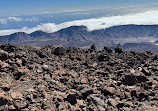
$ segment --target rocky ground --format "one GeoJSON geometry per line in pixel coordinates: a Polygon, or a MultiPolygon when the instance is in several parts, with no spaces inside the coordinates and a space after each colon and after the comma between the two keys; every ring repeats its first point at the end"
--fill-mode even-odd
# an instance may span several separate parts
{"type": "Polygon", "coordinates": [[[105,47],[102,51],[96,51],[94,44],[88,49],[71,48],[65,49],[61,47],[57,47],[47,46],[43,48],[23,46],[16,46],[9,44],[0,44],[0,110],[8,111],[119,111],[158,111],[158,57],[150,52],[139,53],[135,52],[124,52],[119,48],[115,48],[115,51],[105,47]]]}

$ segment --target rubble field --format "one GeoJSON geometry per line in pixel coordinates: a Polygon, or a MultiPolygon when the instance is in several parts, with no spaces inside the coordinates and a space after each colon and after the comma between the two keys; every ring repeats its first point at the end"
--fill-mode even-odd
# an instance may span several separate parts
{"type": "Polygon", "coordinates": [[[113,50],[109,48],[105,47],[101,50],[97,51],[95,45],[93,45],[88,49],[83,49],[74,47],[65,49],[66,48],[60,47],[46,46],[42,48],[37,47],[25,46],[19,46],[8,44],[2,44],[1,42],[0,47],[0,110],[5,111],[158,111],[158,56],[153,54],[150,52],[145,52],[141,53],[132,51],[126,52],[122,51],[122,49],[117,47],[113,50]]]}

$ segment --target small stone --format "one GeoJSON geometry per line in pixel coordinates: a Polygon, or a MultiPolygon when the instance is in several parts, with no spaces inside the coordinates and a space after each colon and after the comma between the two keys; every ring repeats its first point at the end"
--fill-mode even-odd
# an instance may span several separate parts
{"type": "Polygon", "coordinates": [[[10,96],[14,99],[18,99],[23,100],[23,96],[21,92],[15,91],[17,92],[11,92],[10,96]]]}
{"type": "Polygon", "coordinates": [[[0,68],[4,68],[9,67],[9,64],[5,62],[2,62],[0,59],[0,68]]]}
{"type": "Polygon", "coordinates": [[[83,100],[77,100],[77,104],[78,104],[80,108],[82,108],[86,107],[86,105],[83,100]]]}
{"type": "Polygon", "coordinates": [[[0,87],[1,88],[4,90],[2,91],[9,91],[10,89],[10,85],[9,84],[6,84],[1,86],[0,87]]]}
{"type": "Polygon", "coordinates": [[[24,101],[15,101],[14,103],[17,109],[22,109],[26,107],[27,105],[28,107],[28,103],[24,101]]]}
{"type": "Polygon", "coordinates": [[[110,105],[114,106],[118,105],[117,104],[116,100],[115,100],[111,98],[109,98],[107,103],[110,105]]]}
{"type": "Polygon", "coordinates": [[[12,110],[15,111],[17,109],[12,105],[11,105],[7,108],[12,111],[12,110]]]}
{"type": "Polygon", "coordinates": [[[80,83],[84,84],[88,83],[88,81],[86,77],[81,75],[79,79],[80,83]]]}
{"type": "Polygon", "coordinates": [[[22,66],[22,61],[23,60],[19,59],[15,62],[20,66],[22,66]]]}
{"type": "Polygon", "coordinates": [[[97,107],[99,111],[105,111],[107,110],[103,107],[98,105],[97,107]]]}
{"type": "Polygon", "coordinates": [[[81,90],[82,98],[85,98],[89,95],[94,93],[92,88],[88,87],[85,87],[81,90]]]}
{"type": "Polygon", "coordinates": [[[103,90],[102,88],[102,94],[103,92],[105,96],[110,95],[110,96],[113,95],[117,94],[117,90],[113,87],[110,87],[104,86],[103,90]]]}
{"type": "Polygon", "coordinates": [[[129,107],[129,105],[127,103],[121,102],[117,104],[116,107],[119,108],[125,107],[129,107]]]}
{"type": "Polygon", "coordinates": [[[36,90],[32,88],[30,88],[25,90],[28,92],[35,92],[36,90]]]}
{"type": "Polygon", "coordinates": [[[130,73],[135,73],[136,71],[134,69],[130,69],[130,73]]]}
{"type": "Polygon", "coordinates": [[[148,94],[143,93],[139,93],[141,94],[138,94],[138,101],[148,100],[148,94]]]}
{"type": "Polygon", "coordinates": [[[97,105],[98,105],[102,107],[106,106],[105,105],[104,101],[100,98],[94,95],[90,95],[91,98],[93,102],[97,105]]]}
{"type": "Polygon", "coordinates": [[[158,56],[156,54],[152,60],[154,61],[158,59],[158,56]]]}
{"type": "Polygon", "coordinates": [[[41,111],[35,106],[34,105],[31,109],[31,111],[41,111]]]}
{"type": "Polygon", "coordinates": [[[143,68],[142,71],[146,76],[151,76],[151,73],[145,68],[143,68]]]}
{"type": "Polygon", "coordinates": [[[137,93],[136,90],[132,90],[134,91],[131,91],[131,97],[137,97],[137,93]]]}
{"type": "Polygon", "coordinates": [[[42,65],[42,69],[47,70],[49,69],[49,66],[47,65],[42,65]]]}
{"type": "Polygon", "coordinates": [[[30,71],[25,67],[20,67],[19,69],[18,67],[16,74],[15,72],[14,76],[16,80],[19,80],[21,77],[22,76],[28,73],[30,71]]]}
{"type": "Polygon", "coordinates": [[[67,102],[61,102],[60,101],[59,106],[57,111],[69,111],[71,108],[70,104],[67,102]]]}

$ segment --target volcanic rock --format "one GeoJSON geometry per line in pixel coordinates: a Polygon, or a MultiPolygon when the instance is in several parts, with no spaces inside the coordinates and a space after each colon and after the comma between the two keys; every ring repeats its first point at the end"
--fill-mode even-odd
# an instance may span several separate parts
{"type": "Polygon", "coordinates": [[[67,96],[68,97],[64,99],[69,102],[71,105],[75,105],[77,102],[76,95],[72,94],[70,94],[67,96]]]}
{"type": "Polygon", "coordinates": [[[123,52],[122,49],[123,48],[117,47],[115,49],[116,54],[117,53],[122,53],[123,52]]]}
{"type": "Polygon", "coordinates": [[[58,47],[54,49],[54,54],[58,56],[61,55],[65,54],[66,52],[66,50],[62,47],[58,47]]]}
{"type": "Polygon", "coordinates": [[[90,48],[92,50],[96,50],[96,48],[95,44],[92,44],[90,48]]]}
{"type": "Polygon", "coordinates": [[[117,110],[125,111],[144,110],[146,111],[151,109],[156,111],[158,107],[158,64],[158,59],[153,59],[156,55],[146,52],[141,53],[139,52],[126,52],[116,48],[115,50],[105,48],[102,50],[95,50],[95,48],[89,49],[83,49],[74,47],[66,49],[62,47],[58,47],[48,46],[42,48],[25,46],[17,46],[9,44],[0,44],[0,110],[6,110],[26,111],[30,110],[35,111],[63,111],[67,110],[74,111],[111,111],[119,111],[117,110]]]}

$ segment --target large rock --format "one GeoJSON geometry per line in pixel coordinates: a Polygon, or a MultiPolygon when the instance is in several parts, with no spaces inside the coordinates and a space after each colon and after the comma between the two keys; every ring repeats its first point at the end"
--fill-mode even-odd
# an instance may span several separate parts
{"type": "Polygon", "coordinates": [[[61,47],[58,47],[54,49],[54,55],[60,56],[58,55],[64,55],[66,52],[65,48],[61,47]]]}
{"type": "Polygon", "coordinates": [[[124,84],[127,85],[131,86],[136,84],[139,83],[145,82],[149,80],[144,76],[142,75],[136,76],[131,74],[129,75],[125,75],[123,79],[124,84]]]}
{"type": "Polygon", "coordinates": [[[95,44],[92,44],[90,48],[92,50],[96,50],[96,48],[95,44]]]}
{"type": "Polygon", "coordinates": [[[108,55],[101,55],[97,57],[98,61],[101,62],[105,61],[109,61],[109,59],[110,59],[108,55]]]}
{"type": "Polygon", "coordinates": [[[136,76],[137,82],[139,83],[148,81],[147,77],[143,76],[139,75],[141,76],[136,76]]]}
{"type": "Polygon", "coordinates": [[[111,53],[113,50],[107,47],[104,47],[104,49],[102,49],[109,53],[111,53]]]}
{"type": "Polygon", "coordinates": [[[8,52],[4,51],[5,50],[0,50],[0,60],[6,60],[10,57],[9,56],[8,52]]]}
{"type": "Polygon", "coordinates": [[[109,87],[105,86],[104,87],[102,90],[102,94],[103,92],[105,96],[109,96],[107,95],[111,96],[117,94],[117,90],[113,87],[109,87]]]}
{"type": "Polygon", "coordinates": [[[122,49],[123,48],[117,47],[115,49],[115,53],[122,53],[123,52],[122,49]]]}
{"type": "Polygon", "coordinates": [[[135,85],[137,82],[136,77],[133,75],[125,75],[124,78],[124,83],[127,85],[135,85]]]}
{"type": "Polygon", "coordinates": [[[1,92],[0,95],[0,106],[4,105],[8,105],[7,104],[12,102],[12,98],[9,97],[5,92],[1,92]]]}
{"type": "Polygon", "coordinates": [[[74,94],[70,94],[67,96],[68,97],[64,99],[69,102],[71,105],[75,105],[77,102],[76,95],[74,94]]]}

